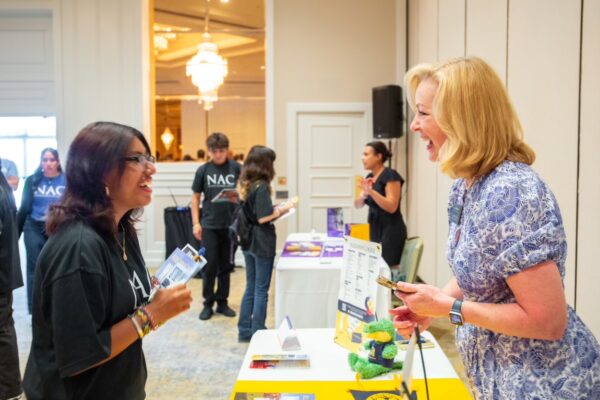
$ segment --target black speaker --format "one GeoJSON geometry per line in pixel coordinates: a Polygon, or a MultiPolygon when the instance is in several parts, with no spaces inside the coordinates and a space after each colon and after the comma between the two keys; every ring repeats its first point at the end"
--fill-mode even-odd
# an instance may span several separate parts
{"type": "Polygon", "coordinates": [[[402,136],[403,107],[402,104],[402,90],[400,86],[394,85],[384,85],[386,86],[373,87],[372,92],[373,116],[373,137],[380,139],[398,138],[402,136]]]}

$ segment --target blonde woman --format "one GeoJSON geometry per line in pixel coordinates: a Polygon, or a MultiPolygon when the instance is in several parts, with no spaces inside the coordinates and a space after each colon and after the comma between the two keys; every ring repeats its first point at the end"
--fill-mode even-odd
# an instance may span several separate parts
{"type": "Polygon", "coordinates": [[[477,399],[600,399],[600,347],[592,334],[566,302],[563,289],[567,245],[561,216],[556,199],[546,184],[530,167],[535,158],[533,150],[524,143],[521,126],[502,83],[490,66],[478,58],[460,58],[436,65],[419,65],[410,70],[405,78],[410,104],[415,114],[410,128],[426,142],[430,160],[439,162],[443,172],[456,179],[450,193],[449,216],[448,257],[454,276],[443,289],[428,285],[399,282],[397,288],[409,294],[394,292],[406,305],[391,311],[398,333],[407,337],[417,325],[426,330],[433,318],[448,317],[457,326],[456,341],[477,399]]]}

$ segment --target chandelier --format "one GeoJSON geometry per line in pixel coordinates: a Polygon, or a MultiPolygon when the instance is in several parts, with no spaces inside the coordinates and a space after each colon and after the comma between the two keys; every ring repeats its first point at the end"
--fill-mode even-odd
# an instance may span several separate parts
{"type": "Polygon", "coordinates": [[[218,54],[218,47],[212,40],[211,36],[208,31],[209,15],[209,0],[207,1],[205,20],[205,26],[203,36],[203,42],[197,46],[198,52],[186,63],[186,76],[191,76],[192,83],[198,88],[199,94],[199,103],[203,104],[204,110],[210,110],[218,99],[217,89],[223,84],[224,79],[228,72],[228,65],[226,60],[218,54]]]}

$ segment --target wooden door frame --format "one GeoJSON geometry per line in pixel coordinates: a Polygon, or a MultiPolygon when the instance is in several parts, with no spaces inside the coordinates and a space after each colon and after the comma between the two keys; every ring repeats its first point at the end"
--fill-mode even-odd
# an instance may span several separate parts
{"type": "MultiPolygon", "coordinates": [[[[299,187],[298,170],[298,119],[301,114],[353,113],[362,114],[365,120],[365,129],[371,129],[372,123],[372,114],[371,103],[367,102],[345,103],[300,103],[292,102],[287,104],[287,172],[288,186],[291,196],[298,194],[299,187]]],[[[298,228],[298,213],[288,219],[288,232],[296,232],[298,228]]],[[[306,201],[306,199],[300,199],[300,201],[306,201]]]]}

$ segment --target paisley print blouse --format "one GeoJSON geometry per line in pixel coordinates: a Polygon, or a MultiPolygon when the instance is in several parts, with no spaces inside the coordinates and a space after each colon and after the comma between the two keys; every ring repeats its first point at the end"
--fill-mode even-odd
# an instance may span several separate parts
{"type": "MultiPolygon", "coordinates": [[[[505,161],[489,174],[478,180],[468,190],[464,179],[457,180],[452,187],[449,200],[450,222],[448,244],[448,260],[466,300],[487,303],[515,303],[515,298],[505,280],[512,275],[548,260],[554,260],[564,280],[567,245],[561,216],[556,199],[548,187],[530,167],[524,164],[505,161]]],[[[500,334],[468,324],[458,327],[456,338],[462,359],[478,399],[540,399],[600,399],[600,345],[572,308],[568,306],[568,325],[562,339],[557,341],[522,338],[500,334]]]]}

